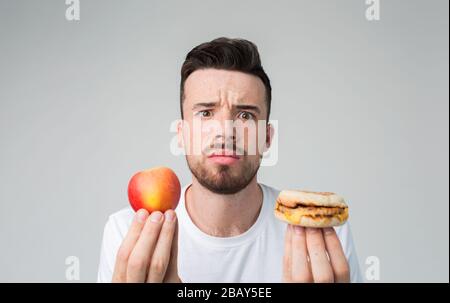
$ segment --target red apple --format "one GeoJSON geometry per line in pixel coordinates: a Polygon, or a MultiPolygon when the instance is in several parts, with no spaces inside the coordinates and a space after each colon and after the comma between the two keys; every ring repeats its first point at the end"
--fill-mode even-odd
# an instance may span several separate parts
{"type": "Polygon", "coordinates": [[[128,195],[129,201],[133,209],[136,211],[142,208],[146,209],[150,213],[157,210],[163,212],[169,209],[175,209],[177,206],[179,201],[181,190],[179,179],[171,169],[166,167],[156,167],[136,173],[130,180],[128,187],[128,195]]]}

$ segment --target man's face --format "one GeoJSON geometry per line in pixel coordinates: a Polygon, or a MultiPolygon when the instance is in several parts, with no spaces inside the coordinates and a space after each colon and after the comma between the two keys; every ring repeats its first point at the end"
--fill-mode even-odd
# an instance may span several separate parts
{"type": "Polygon", "coordinates": [[[267,112],[265,89],[264,85],[258,77],[241,72],[213,69],[202,69],[194,72],[188,77],[185,83],[183,108],[184,120],[180,125],[178,134],[184,147],[189,168],[199,183],[213,192],[223,194],[232,194],[238,192],[247,186],[255,176],[260,165],[262,154],[269,145],[272,130],[266,122],[267,112]]]}

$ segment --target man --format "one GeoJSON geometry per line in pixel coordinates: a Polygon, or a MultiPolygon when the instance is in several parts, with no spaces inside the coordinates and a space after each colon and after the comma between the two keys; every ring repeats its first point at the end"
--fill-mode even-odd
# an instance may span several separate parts
{"type": "Polygon", "coordinates": [[[202,44],[189,51],[181,70],[180,100],[182,121],[178,126],[179,145],[184,148],[188,165],[192,175],[192,183],[183,188],[176,212],[169,210],[164,213],[141,210],[136,213],[129,207],[111,215],[105,226],[98,277],[98,282],[323,282],[361,282],[358,263],[348,223],[336,228],[316,229],[288,225],[274,218],[273,210],[279,190],[257,182],[257,172],[261,162],[263,152],[269,148],[273,138],[273,127],[268,123],[271,104],[271,91],[270,80],[262,68],[257,47],[248,40],[219,38],[202,44]],[[257,132],[255,127],[246,127],[263,120],[263,132],[257,132]]]}

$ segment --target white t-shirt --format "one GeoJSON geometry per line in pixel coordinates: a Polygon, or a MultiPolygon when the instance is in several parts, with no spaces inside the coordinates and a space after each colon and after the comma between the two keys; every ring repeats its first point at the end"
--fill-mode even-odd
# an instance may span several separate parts
{"type": "MultiPolygon", "coordinates": [[[[245,232],[237,236],[223,238],[211,236],[201,231],[192,221],[185,207],[185,192],[189,185],[185,186],[182,190],[180,200],[176,210],[179,223],[178,252],[178,268],[180,279],[184,282],[282,282],[284,239],[287,224],[275,218],[273,211],[279,191],[264,184],[260,184],[263,194],[263,204],[259,215],[255,223],[245,232]]],[[[105,226],[104,231],[98,275],[98,282],[111,282],[117,250],[126,234],[134,217],[134,212],[130,206],[111,215],[105,226]]],[[[358,261],[351,234],[349,224],[345,224],[335,228],[350,266],[351,282],[362,282],[358,261]]]]}

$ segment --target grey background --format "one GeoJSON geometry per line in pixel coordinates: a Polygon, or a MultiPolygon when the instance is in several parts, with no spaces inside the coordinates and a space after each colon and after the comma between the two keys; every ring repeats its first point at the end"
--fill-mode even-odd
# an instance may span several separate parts
{"type": "Polygon", "coordinates": [[[273,118],[279,121],[279,159],[277,165],[260,169],[260,181],[279,188],[300,188],[336,191],[344,196],[351,207],[351,223],[363,272],[367,256],[377,256],[381,261],[381,282],[449,282],[449,188],[448,1],[381,1],[381,21],[371,23],[365,19],[366,1],[317,1],[141,1],[81,0],[81,21],[71,22],[65,20],[65,1],[0,0],[0,282],[65,281],[65,257],[74,255],[80,258],[81,281],[95,281],[103,227],[108,215],[127,205],[126,189],[129,178],[135,171],[158,165],[168,165],[176,171],[184,185],[191,178],[183,157],[171,156],[168,145],[174,134],[169,132],[169,124],[179,117],[179,72],[184,56],[193,46],[220,36],[241,37],[254,41],[259,47],[265,69],[271,78],[273,87],[273,118]]]}

